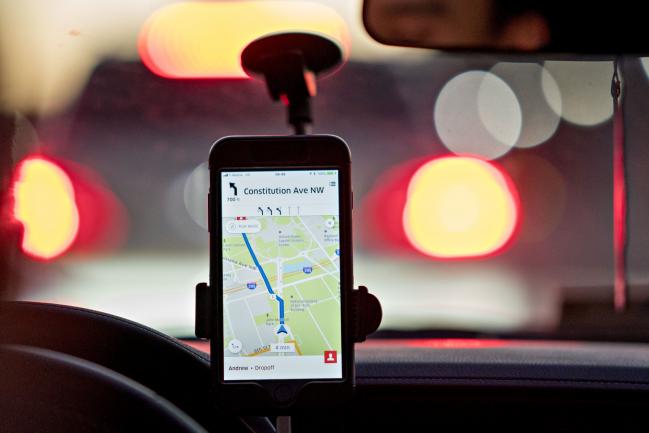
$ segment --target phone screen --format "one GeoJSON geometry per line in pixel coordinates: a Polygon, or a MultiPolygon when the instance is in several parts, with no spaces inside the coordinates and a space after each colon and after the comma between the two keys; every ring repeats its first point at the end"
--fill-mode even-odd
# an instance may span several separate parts
{"type": "Polygon", "coordinates": [[[340,270],[339,189],[339,171],[335,169],[316,170],[273,170],[221,171],[223,290],[223,377],[224,381],[308,379],[342,379],[340,270]]]}

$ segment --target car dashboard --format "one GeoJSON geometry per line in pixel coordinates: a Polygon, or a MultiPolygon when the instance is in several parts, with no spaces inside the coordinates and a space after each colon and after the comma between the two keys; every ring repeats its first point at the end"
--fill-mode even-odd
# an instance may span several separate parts
{"type": "MultiPolygon", "coordinates": [[[[339,409],[294,414],[292,431],[374,431],[379,432],[431,430],[440,431],[469,431],[493,429],[499,431],[646,431],[646,411],[649,407],[649,347],[643,344],[469,339],[370,339],[356,346],[356,387],[353,399],[339,409]]],[[[210,404],[208,344],[197,340],[181,341],[134,322],[104,313],[68,306],[23,302],[0,303],[0,344],[26,345],[57,351],[101,365],[140,383],[177,406],[209,431],[273,432],[271,418],[234,416],[210,404]]]]}
{"type": "Polygon", "coordinates": [[[648,407],[647,394],[649,390],[648,348],[642,345],[609,343],[488,340],[434,340],[369,341],[359,347],[357,358],[357,395],[355,412],[362,407],[361,413],[381,413],[380,417],[362,416],[357,426],[365,425],[380,431],[426,429],[471,431],[487,429],[502,431],[638,431],[645,427],[641,409],[648,407]]]}

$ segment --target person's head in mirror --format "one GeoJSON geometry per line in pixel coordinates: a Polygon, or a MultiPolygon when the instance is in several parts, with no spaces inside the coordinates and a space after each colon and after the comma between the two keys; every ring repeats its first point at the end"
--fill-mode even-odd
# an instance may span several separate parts
{"type": "Polygon", "coordinates": [[[443,48],[465,48],[510,49],[524,51],[535,51],[550,43],[550,33],[548,24],[540,11],[529,2],[513,0],[371,0],[367,20],[378,37],[390,43],[443,48]]]}

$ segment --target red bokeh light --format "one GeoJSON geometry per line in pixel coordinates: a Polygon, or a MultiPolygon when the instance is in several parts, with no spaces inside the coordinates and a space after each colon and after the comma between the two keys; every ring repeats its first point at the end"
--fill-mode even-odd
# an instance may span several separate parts
{"type": "Polygon", "coordinates": [[[361,209],[363,224],[360,228],[364,244],[371,248],[404,253],[417,252],[436,259],[447,260],[460,260],[490,257],[503,251],[511,245],[519,226],[521,210],[516,188],[505,170],[496,164],[478,158],[462,156],[445,156],[410,161],[392,169],[379,179],[375,188],[367,197],[361,209]]]}
{"type": "Polygon", "coordinates": [[[80,252],[87,251],[104,251],[118,247],[125,238],[127,219],[124,208],[114,195],[105,185],[101,178],[90,170],[75,163],[41,155],[32,155],[25,158],[17,165],[13,183],[13,217],[23,228],[21,248],[26,255],[39,260],[53,260],[72,250],[80,252]]]}
{"type": "Polygon", "coordinates": [[[138,39],[138,51],[143,62],[152,72],[165,78],[180,79],[237,78],[249,78],[241,66],[240,60],[243,49],[252,41],[266,35],[283,32],[302,32],[324,35],[340,45],[345,58],[349,56],[350,39],[345,22],[334,10],[322,4],[298,1],[248,1],[226,2],[199,2],[195,1],[170,4],[160,8],[144,23],[138,39]]]}

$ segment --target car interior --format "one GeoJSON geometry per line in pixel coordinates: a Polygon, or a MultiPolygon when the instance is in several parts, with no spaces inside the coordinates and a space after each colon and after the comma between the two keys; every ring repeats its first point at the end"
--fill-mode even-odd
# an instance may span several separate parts
{"type": "MultiPolygon", "coordinates": [[[[132,2],[124,0],[1,0],[0,9],[0,432],[222,432],[243,433],[471,431],[646,432],[649,403],[649,149],[644,141],[649,133],[649,45],[641,35],[641,5],[624,0],[613,4],[510,0],[151,0],[132,2]],[[328,133],[343,138],[350,149],[354,275],[355,326],[342,334],[354,339],[353,394],[349,400],[263,413],[222,407],[215,398],[214,347],[235,353],[228,340],[210,331],[217,317],[209,282],[211,212],[209,155],[212,144],[226,136],[303,136],[328,133]]],[[[275,305],[279,298],[284,326],[284,302],[272,289],[243,231],[243,238],[275,305]]],[[[314,316],[318,304],[303,300],[286,305],[308,313],[327,342],[314,316]]],[[[320,268],[300,266],[296,273],[310,281],[320,277],[320,268]]],[[[269,322],[246,305],[256,325],[269,322]]],[[[310,342],[294,337],[294,351],[310,342]]]]}

